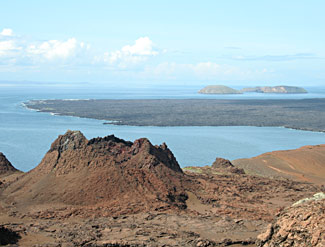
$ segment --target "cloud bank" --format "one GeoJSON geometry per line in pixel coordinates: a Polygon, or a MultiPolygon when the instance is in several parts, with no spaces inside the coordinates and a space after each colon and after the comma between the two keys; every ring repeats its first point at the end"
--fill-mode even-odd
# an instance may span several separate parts
{"type": "Polygon", "coordinates": [[[141,37],[134,41],[134,45],[125,45],[119,50],[114,51],[110,52],[106,52],[101,56],[95,58],[97,62],[103,62],[109,65],[116,66],[123,69],[137,65],[146,61],[151,57],[159,55],[159,51],[155,47],[153,41],[146,37],[141,37]]]}
{"type": "Polygon", "coordinates": [[[69,38],[68,40],[64,41],[52,40],[46,41],[40,44],[33,44],[29,45],[26,49],[27,54],[34,56],[40,56],[45,58],[49,60],[51,60],[59,58],[65,59],[74,55],[77,50],[77,49],[81,49],[84,47],[84,43],[78,43],[76,39],[74,38],[69,38]]]}
{"type": "Polygon", "coordinates": [[[0,35],[3,36],[12,36],[13,34],[13,33],[12,29],[6,28],[5,28],[1,31],[0,35]]]}
{"type": "Polygon", "coordinates": [[[312,53],[298,53],[294,54],[276,55],[252,56],[236,56],[232,57],[233,60],[250,61],[276,61],[274,62],[281,61],[286,61],[299,60],[304,59],[302,60],[309,59],[321,59],[314,54],[312,53]]]}
{"type": "MultiPolygon", "coordinates": [[[[1,60],[0,64],[26,66],[33,66],[37,64],[41,65],[43,63],[54,62],[61,63],[84,52],[89,49],[89,45],[85,45],[85,43],[77,41],[77,39],[72,37],[65,40],[54,40],[42,41],[42,42],[35,40],[30,41],[22,38],[22,37],[14,35],[12,29],[4,28],[0,33],[0,56],[1,60]]],[[[68,62],[72,62],[71,60],[68,62]]]]}
{"type": "MultiPolygon", "coordinates": [[[[58,71],[58,73],[73,73],[77,74],[82,73],[89,75],[108,75],[112,78],[151,79],[159,80],[164,79],[170,80],[179,79],[189,80],[193,78],[200,80],[216,80],[220,79],[225,80],[248,79],[261,77],[266,74],[270,75],[274,72],[272,69],[261,67],[257,68],[241,67],[218,62],[218,57],[213,61],[181,62],[183,61],[174,62],[174,53],[160,48],[147,36],[140,37],[126,44],[117,50],[111,50],[108,48],[104,51],[93,49],[89,44],[74,37],[69,37],[62,40],[57,39],[43,40],[31,40],[24,37],[16,35],[12,29],[8,28],[4,28],[0,33],[0,71],[18,71],[23,68],[31,73],[36,72],[58,71]]],[[[294,55],[250,57],[238,56],[232,58],[235,60],[268,60],[275,61],[295,59],[306,59],[314,56],[311,54],[299,53],[294,55]]]]}

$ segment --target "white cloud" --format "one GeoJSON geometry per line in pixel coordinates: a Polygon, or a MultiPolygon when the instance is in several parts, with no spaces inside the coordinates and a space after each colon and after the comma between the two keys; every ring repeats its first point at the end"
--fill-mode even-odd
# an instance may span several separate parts
{"type": "Polygon", "coordinates": [[[13,33],[12,29],[6,28],[5,28],[1,31],[0,35],[5,36],[12,36],[13,34],[13,33]]]}
{"type": "Polygon", "coordinates": [[[22,47],[18,46],[14,40],[7,40],[3,41],[0,41],[0,57],[3,57],[14,56],[18,54],[16,53],[22,50],[22,47]]]}
{"type": "Polygon", "coordinates": [[[235,60],[248,61],[265,61],[278,62],[285,61],[302,60],[319,59],[323,59],[322,57],[318,57],[316,54],[310,53],[298,53],[294,54],[290,54],[274,55],[252,56],[246,56],[240,55],[231,57],[231,59],[235,60]]]}
{"type": "Polygon", "coordinates": [[[17,44],[17,40],[11,35],[13,35],[13,31],[11,29],[5,28],[0,33],[0,56],[2,59],[2,61],[5,57],[9,57],[12,58],[12,57],[17,55],[18,53],[18,51],[22,50],[22,47],[21,46],[17,44]]]}
{"type": "Polygon", "coordinates": [[[207,75],[211,76],[212,75],[217,75],[225,72],[226,68],[222,67],[218,64],[211,62],[202,62],[195,65],[192,65],[191,68],[194,72],[195,73],[198,75],[204,76],[207,75]]]}
{"type": "Polygon", "coordinates": [[[129,66],[135,65],[142,62],[147,60],[149,57],[158,55],[159,51],[154,47],[154,43],[147,37],[141,37],[137,39],[133,45],[127,45],[116,51],[104,53],[103,59],[97,57],[96,60],[101,60],[112,65],[116,65],[121,68],[125,68],[129,66]]]}
{"type": "Polygon", "coordinates": [[[29,45],[26,50],[29,54],[43,57],[49,60],[58,59],[65,59],[71,56],[75,55],[78,49],[83,49],[85,46],[83,42],[79,43],[75,38],[71,38],[65,41],[51,40],[49,40],[37,45],[33,44],[29,45]]]}
{"type": "Polygon", "coordinates": [[[124,46],[121,50],[122,52],[123,53],[127,55],[156,55],[159,53],[153,49],[153,42],[147,37],[141,37],[135,41],[135,44],[131,46],[129,45],[124,46]]]}
{"type": "Polygon", "coordinates": [[[260,69],[254,69],[242,68],[235,66],[224,64],[220,64],[213,62],[209,62],[189,63],[185,64],[172,62],[173,63],[165,62],[159,64],[155,66],[146,66],[144,70],[140,74],[141,78],[164,79],[174,79],[189,80],[193,79],[206,80],[233,80],[252,79],[260,77],[264,74],[269,74],[275,72],[266,68],[260,69]]]}
{"type": "MultiPolygon", "coordinates": [[[[40,66],[44,63],[50,62],[53,63],[77,64],[83,63],[82,58],[88,55],[87,51],[91,47],[83,42],[79,42],[76,38],[70,38],[66,40],[49,40],[40,42],[36,40],[30,40],[26,39],[22,36],[13,35],[12,29],[5,28],[0,34],[0,65],[9,65],[31,66],[35,65],[40,66]]],[[[90,60],[88,56],[84,61],[88,62],[90,60]]]]}
{"type": "Polygon", "coordinates": [[[10,41],[0,41],[0,56],[3,55],[4,55],[9,51],[14,50],[15,48],[14,42],[9,40],[10,41]]]}
{"type": "Polygon", "coordinates": [[[202,78],[214,77],[219,75],[224,74],[228,71],[229,71],[229,67],[225,65],[221,65],[213,62],[202,62],[194,64],[188,64],[170,63],[167,62],[159,64],[158,65],[152,68],[153,67],[147,67],[146,70],[148,72],[152,71],[152,73],[158,76],[163,75],[171,76],[173,77],[179,75],[185,74],[202,78]]]}

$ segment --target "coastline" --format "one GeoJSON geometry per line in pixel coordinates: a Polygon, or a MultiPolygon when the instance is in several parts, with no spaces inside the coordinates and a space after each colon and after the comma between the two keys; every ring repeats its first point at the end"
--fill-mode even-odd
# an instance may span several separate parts
{"type": "Polygon", "coordinates": [[[167,127],[188,126],[206,127],[209,126],[241,126],[264,127],[280,127],[297,130],[317,132],[325,133],[325,126],[318,125],[325,119],[325,114],[322,108],[325,104],[325,99],[315,98],[316,99],[290,100],[245,100],[187,99],[176,100],[170,99],[144,100],[139,99],[131,100],[97,100],[89,99],[85,100],[81,99],[67,100],[32,100],[22,103],[23,107],[34,111],[46,113],[56,116],[66,116],[93,119],[104,121],[104,125],[145,126],[167,127]],[[80,109],[87,109],[81,112],[80,109]],[[201,117],[205,118],[200,122],[201,117]],[[255,118],[250,118],[252,114],[255,118]]]}

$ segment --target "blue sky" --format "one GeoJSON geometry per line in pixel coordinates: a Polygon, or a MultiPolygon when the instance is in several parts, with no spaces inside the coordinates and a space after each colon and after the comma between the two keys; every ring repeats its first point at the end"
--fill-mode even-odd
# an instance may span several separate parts
{"type": "Polygon", "coordinates": [[[325,1],[308,0],[265,1],[267,0],[179,1],[97,1],[63,1],[9,0],[0,2],[0,81],[30,81],[51,82],[55,81],[74,82],[98,82],[112,84],[127,83],[194,84],[263,85],[301,85],[305,86],[324,85],[325,79],[325,16],[323,12],[325,8],[325,1]]]}

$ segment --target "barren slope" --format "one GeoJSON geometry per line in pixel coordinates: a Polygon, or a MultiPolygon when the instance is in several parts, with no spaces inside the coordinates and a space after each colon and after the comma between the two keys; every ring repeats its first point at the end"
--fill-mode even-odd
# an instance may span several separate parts
{"type": "Polygon", "coordinates": [[[305,146],[294,150],[276,151],[263,154],[259,156],[247,159],[239,159],[232,161],[235,166],[242,168],[245,168],[246,173],[271,177],[282,177],[294,179],[294,180],[310,182],[318,184],[325,184],[325,145],[317,145],[315,146],[305,146]]]}

